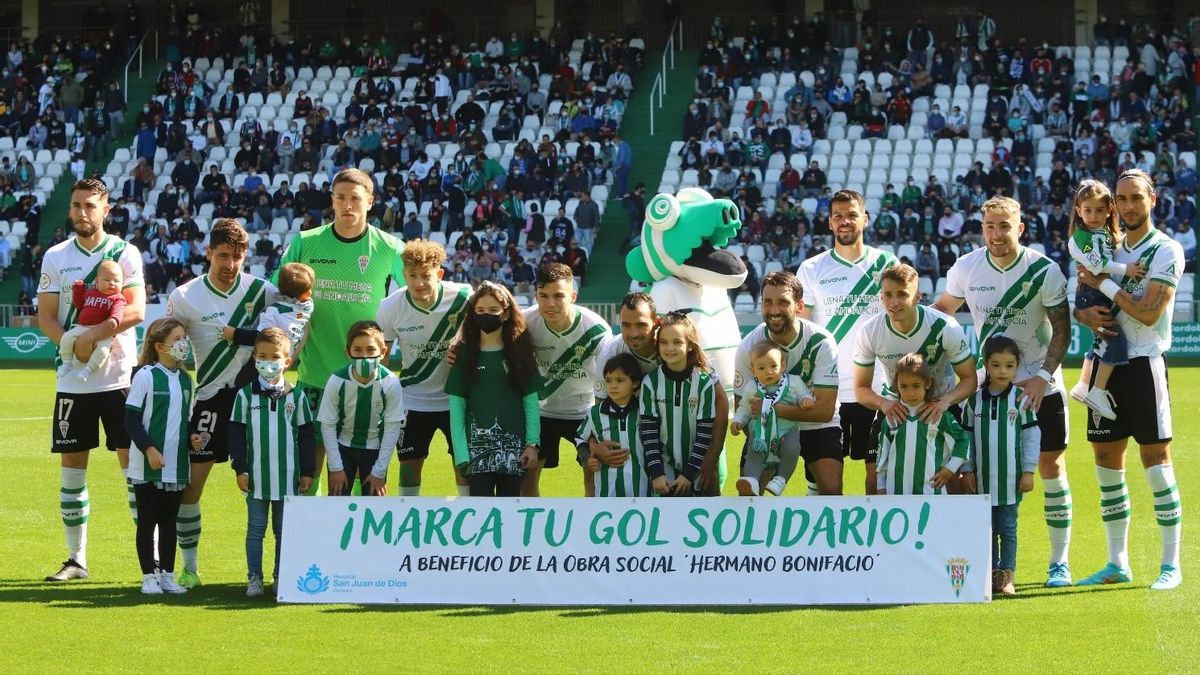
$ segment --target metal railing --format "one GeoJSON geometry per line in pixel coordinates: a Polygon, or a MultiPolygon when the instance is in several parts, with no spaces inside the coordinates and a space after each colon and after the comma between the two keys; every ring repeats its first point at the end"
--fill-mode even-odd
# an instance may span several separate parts
{"type": "Polygon", "coordinates": [[[666,78],[668,67],[668,56],[671,71],[675,69],[675,55],[677,51],[682,52],[683,48],[683,24],[682,19],[676,19],[672,26],[665,46],[661,55],[661,68],[654,81],[650,95],[649,118],[649,132],[652,137],[655,132],[655,108],[661,109],[663,105],[663,98],[666,93],[666,78]]]}
{"type": "MultiPolygon", "coordinates": [[[[128,103],[129,81],[129,72],[135,57],[137,58],[138,66],[138,76],[139,80],[143,76],[144,56],[144,48],[146,40],[149,36],[149,31],[142,37],[137,46],[130,55],[124,69],[124,82],[123,93],[126,104],[128,103]]],[[[156,34],[156,43],[157,41],[157,31],[156,34]]]]}

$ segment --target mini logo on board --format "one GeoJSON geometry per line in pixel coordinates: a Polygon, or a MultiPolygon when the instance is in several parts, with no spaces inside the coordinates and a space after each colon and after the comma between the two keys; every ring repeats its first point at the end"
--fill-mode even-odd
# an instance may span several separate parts
{"type": "Polygon", "coordinates": [[[328,590],[329,584],[329,580],[327,576],[323,576],[318,565],[314,564],[309,569],[306,575],[299,577],[297,581],[297,590],[307,595],[317,595],[328,590]]]}

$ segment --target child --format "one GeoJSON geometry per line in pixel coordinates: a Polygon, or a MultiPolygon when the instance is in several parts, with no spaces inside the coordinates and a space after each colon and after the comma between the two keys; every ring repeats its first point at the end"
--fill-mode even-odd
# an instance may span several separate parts
{"type": "MultiPolygon", "coordinates": [[[[1145,268],[1140,262],[1127,265],[1112,260],[1114,250],[1121,238],[1113,195],[1103,183],[1093,180],[1083,180],[1074,199],[1074,215],[1070,224],[1068,249],[1075,262],[1093,274],[1127,277],[1137,281],[1145,274],[1145,268]]],[[[1109,420],[1116,419],[1113,400],[1107,388],[1114,366],[1128,363],[1128,342],[1119,326],[1113,326],[1113,333],[1098,340],[1099,346],[1085,360],[1080,380],[1070,392],[1072,397],[1109,420]]],[[[1107,307],[1114,316],[1119,308],[1096,288],[1080,283],[1076,292],[1075,308],[1082,309],[1097,306],[1107,307]]]]}
{"type": "Polygon", "coordinates": [[[471,296],[465,308],[465,317],[459,329],[457,356],[444,387],[449,397],[454,462],[469,480],[471,496],[519,497],[524,471],[537,465],[540,434],[539,392],[541,385],[531,338],[522,315],[511,293],[502,286],[485,280],[471,296]]]}
{"type": "Polygon", "coordinates": [[[602,463],[594,456],[588,457],[587,466],[593,474],[595,497],[644,497],[649,495],[649,482],[645,470],[645,458],[638,430],[638,403],[637,392],[643,378],[643,373],[639,361],[632,353],[623,353],[610,358],[603,366],[603,375],[608,397],[600,399],[585,419],[579,434],[581,456],[586,456],[589,441],[613,441],[619,445],[618,453],[609,463],[602,463]]]}
{"type": "Polygon", "coordinates": [[[298,354],[303,346],[307,326],[312,314],[314,304],[311,298],[312,290],[315,283],[315,274],[311,267],[302,263],[287,263],[280,268],[278,279],[279,294],[273,303],[265,308],[259,318],[258,329],[236,329],[231,326],[223,327],[222,332],[225,339],[240,345],[253,345],[258,332],[269,327],[280,327],[291,339],[291,354],[298,354]]]}
{"type": "Polygon", "coordinates": [[[984,343],[982,351],[986,376],[980,390],[967,400],[964,417],[966,429],[974,434],[974,469],[978,471],[978,480],[968,474],[967,484],[977,483],[979,493],[991,495],[993,551],[993,593],[1009,596],[1015,595],[1014,576],[1016,556],[1018,507],[1022,494],[1033,489],[1033,472],[1038,464],[1041,436],[1035,414],[1020,404],[1024,393],[1012,383],[1020,361],[1020,349],[1014,340],[1002,334],[991,337],[984,343]]]}
{"type": "Polygon", "coordinates": [[[230,421],[229,452],[238,487],[247,497],[248,514],[246,544],[248,575],[247,597],[263,596],[262,547],[269,512],[275,539],[274,578],[278,577],[284,497],[302,494],[311,486],[315,469],[315,433],[312,413],[305,395],[285,380],[283,374],[291,362],[291,337],[280,328],[270,327],[260,332],[254,343],[255,368],[260,376],[237,392],[230,421]]]}
{"type": "Polygon", "coordinates": [[[94,288],[88,288],[82,279],[75,281],[72,288],[72,304],[77,314],[75,325],[64,334],[60,342],[59,354],[62,361],[60,372],[66,374],[75,371],[80,379],[86,380],[106,362],[111,351],[112,338],[96,341],[93,352],[86,363],[80,364],[74,356],[74,346],[78,337],[99,324],[110,323],[114,332],[123,319],[126,301],[122,293],[123,271],[115,261],[105,260],[98,264],[94,288]]]}
{"type": "Polygon", "coordinates": [[[765,490],[776,496],[782,494],[799,461],[800,451],[798,435],[790,433],[797,428],[795,423],[776,416],[775,404],[797,405],[803,410],[811,410],[816,403],[811,391],[799,376],[786,375],[784,351],[772,341],[760,341],[751,348],[751,369],[754,375],[753,380],[742,394],[739,407],[732,420],[731,433],[736,436],[749,427],[748,434],[752,432],[754,440],[747,453],[741,476],[737,482],[739,496],[759,496],[759,479],[768,460],[779,463],[775,475],[765,486],[765,490]],[[752,420],[750,401],[755,396],[762,400],[761,413],[752,420]]]}
{"type": "Polygon", "coordinates": [[[351,359],[351,364],[331,374],[324,391],[317,416],[326,450],[330,495],[348,495],[356,478],[361,482],[363,496],[381,496],[386,493],[386,479],[393,448],[397,447],[405,422],[402,388],[398,378],[380,364],[385,344],[382,330],[376,322],[367,320],[354,323],[347,333],[347,353],[351,359]]]}
{"type": "Polygon", "coordinates": [[[945,487],[967,460],[970,452],[969,437],[948,410],[934,426],[923,421],[919,413],[920,407],[933,399],[935,391],[933,370],[922,355],[909,353],[897,362],[894,379],[891,385],[908,411],[906,419],[897,426],[885,420],[880,433],[880,445],[876,468],[878,494],[909,495],[946,494],[945,487]]]}
{"type": "Polygon", "coordinates": [[[656,341],[662,365],[645,376],[639,391],[640,410],[639,429],[646,459],[646,470],[652,479],[651,486],[661,496],[692,496],[697,493],[693,486],[700,472],[711,443],[716,412],[716,397],[724,394],[715,373],[711,370],[701,346],[695,324],[682,312],[672,312],[663,316],[656,332],[656,341]]]}
{"type": "Polygon", "coordinates": [[[133,489],[138,511],[136,526],[136,549],[143,576],[142,594],[186,593],[187,589],[177,583],[174,573],[176,550],[176,521],[183,491],[190,479],[188,424],[194,400],[194,384],[183,363],[188,358],[190,346],[183,324],[173,317],[153,321],[146,332],[139,360],[139,368],[133,376],[125,408],[125,425],[132,441],[126,478],[133,489]],[[157,566],[161,573],[156,573],[155,538],[157,534],[157,566]]]}

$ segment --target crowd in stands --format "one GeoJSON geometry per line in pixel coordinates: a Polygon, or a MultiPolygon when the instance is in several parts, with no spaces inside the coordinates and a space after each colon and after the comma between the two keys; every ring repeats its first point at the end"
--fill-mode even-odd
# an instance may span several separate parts
{"type": "MultiPolygon", "coordinates": [[[[127,120],[136,135],[131,148],[119,148],[104,177],[115,201],[106,229],[135,243],[143,252],[148,285],[162,293],[202,272],[205,234],[215,218],[239,218],[254,235],[253,271],[270,274],[292,234],[331,220],[330,179],[340,169],[355,166],[373,173],[378,187],[369,222],[405,238],[433,238],[452,250],[446,277],[476,282],[490,278],[519,288],[526,274],[519,260],[568,262],[581,281],[610,188],[624,194],[632,153],[616,133],[645,47],[639,39],[569,35],[561,22],[548,34],[494,36],[482,45],[460,43],[445,34],[422,35],[409,45],[394,44],[387,35],[284,41],[252,25],[239,34],[192,21],[189,11],[181,36],[180,61],[169,62],[157,78],[156,95],[127,120]]],[[[109,78],[116,57],[108,39],[99,58],[90,43],[59,40],[13,47],[34,65],[15,88],[23,127],[47,126],[46,147],[69,147],[75,159],[102,158],[124,122],[122,92],[109,78]],[[70,76],[85,63],[98,70],[81,83],[70,76]],[[63,119],[79,121],[74,140],[64,139],[63,119]]],[[[38,237],[31,224],[22,269],[40,269],[38,237]]],[[[7,166],[0,167],[0,188],[31,179],[23,165],[7,166]]],[[[0,126],[15,113],[11,108],[0,116],[0,126]]]]}
{"type": "MultiPolygon", "coordinates": [[[[593,198],[607,199],[607,186],[618,180],[622,142],[616,132],[642,50],[615,36],[603,41],[591,34],[573,44],[559,26],[547,39],[538,33],[461,46],[445,36],[422,36],[407,49],[395,47],[387,37],[280,43],[274,36],[241,35],[234,54],[219,51],[213,37],[192,35],[179,70],[171,63],[159,78],[159,94],[143,111],[132,177],[121,190],[127,202],[147,200],[156,182],[153,165],[161,147],[174,160],[169,182],[142,215],[141,236],[150,238],[152,254],[167,260],[163,284],[181,281],[162,248],[192,235],[190,212],[210,218],[236,217],[260,235],[253,259],[270,273],[290,233],[329,221],[329,180],[339,169],[354,166],[373,172],[379,185],[369,222],[407,239],[426,237],[440,240],[453,250],[446,276],[462,281],[497,280],[516,286],[525,273],[517,263],[522,248],[569,262],[582,279],[599,212],[593,198]],[[199,76],[192,67],[219,68],[220,62],[235,64],[232,75],[199,76]],[[226,145],[236,146],[230,153],[211,151],[226,145]],[[150,216],[160,224],[147,228],[150,216]]],[[[184,245],[183,260],[194,262],[198,249],[184,245]]]]}
{"type": "Polygon", "coordinates": [[[701,55],[681,141],[674,144],[660,191],[695,185],[737,202],[744,222],[740,242],[756,275],[778,268],[795,269],[801,261],[830,247],[829,199],[835,190],[848,186],[866,193],[871,220],[868,243],[893,247],[924,275],[936,279],[962,254],[981,244],[980,206],[989,196],[1004,195],[1019,199],[1025,211],[1026,241],[1066,267],[1069,263],[1066,242],[1075,184],[1090,177],[1112,184],[1118,172],[1137,166],[1155,177],[1158,193],[1153,222],[1182,243],[1191,272],[1196,255],[1196,106],[1200,99],[1200,18],[1164,34],[1141,18],[1111,26],[1102,18],[1093,46],[1055,47],[1021,37],[1012,42],[997,37],[995,20],[981,12],[977,18],[960,20],[955,36],[935,36],[921,19],[907,29],[864,22],[855,48],[835,49],[821,14],[806,22],[773,18],[764,26],[752,19],[738,37],[719,17],[714,19],[701,55]]]}

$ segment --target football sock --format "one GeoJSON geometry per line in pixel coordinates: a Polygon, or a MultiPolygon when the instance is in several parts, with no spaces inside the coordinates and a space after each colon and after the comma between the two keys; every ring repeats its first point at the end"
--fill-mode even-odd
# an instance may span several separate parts
{"type": "Polygon", "coordinates": [[[199,503],[191,504],[184,503],[180,505],[176,520],[176,537],[182,557],[184,571],[194,573],[198,571],[198,545],[202,531],[201,510],[199,503]]]}
{"type": "Polygon", "coordinates": [[[1109,556],[1109,562],[1123,569],[1129,569],[1127,546],[1130,515],[1130,500],[1125,478],[1125,471],[1096,466],[1096,471],[1101,493],[1101,513],[1107,536],[1109,556]]]}
{"type": "Polygon", "coordinates": [[[1044,495],[1044,516],[1050,538],[1050,564],[1063,563],[1068,562],[1068,549],[1071,535],[1072,517],[1072,501],[1070,488],[1065,474],[1054,478],[1043,479],[1044,495]]]}
{"type": "Polygon", "coordinates": [[[90,511],[88,490],[86,484],[86,469],[62,467],[60,474],[61,479],[60,498],[60,511],[64,529],[69,559],[73,560],[81,566],[86,568],[87,523],[90,511]]]}
{"type": "Polygon", "coordinates": [[[1162,564],[1179,567],[1179,548],[1181,536],[1181,525],[1182,509],[1172,464],[1164,464],[1146,468],[1146,474],[1155,502],[1154,507],[1161,534],[1163,547],[1162,564]]]}

